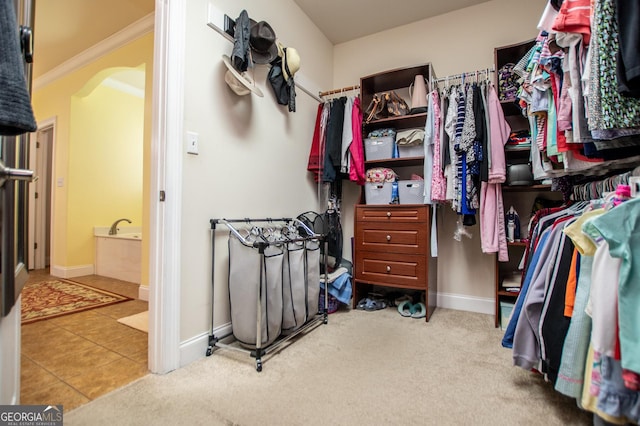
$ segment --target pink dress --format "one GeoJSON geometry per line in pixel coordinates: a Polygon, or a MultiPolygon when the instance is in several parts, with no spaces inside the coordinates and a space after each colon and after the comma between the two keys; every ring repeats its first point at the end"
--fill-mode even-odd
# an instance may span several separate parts
{"type": "Polygon", "coordinates": [[[447,181],[443,173],[443,170],[441,162],[441,134],[440,129],[443,124],[440,108],[440,102],[438,92],[439,91],[435,90],[430,94],[433,98],[434,127],[432,136],[433,150],[432,181],[431,179],[431,199],[434,201],[438,201],[442,202],[446,201],[446,195],[447,181]]]}

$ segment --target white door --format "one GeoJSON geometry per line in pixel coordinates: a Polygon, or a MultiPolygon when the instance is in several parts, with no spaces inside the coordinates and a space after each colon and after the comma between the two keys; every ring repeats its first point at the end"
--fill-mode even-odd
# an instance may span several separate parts
{"type": "MultiPolygon", "coordinates": [[[[26,170],[28,158],[28,134],[17,136],[0,136],[0,404],[19,404],[20,374],[20,294],[28,276],[26,264],[27,254],[27,213],[28,209],[27,182],[31,180],[33,172],[26,170]]],[[[26,24],[29,28],[25,28],[27,53],[30,57],[32,44],[28,34],[33,25],[33,0],[14,0],[14,5],[18,18],[17,22],[26,24]]],[[[30,81],[30,65],[26,65],[27,81],[30,81]]],[[[16,32],[22,31],[15,27],[16,32]]]]}

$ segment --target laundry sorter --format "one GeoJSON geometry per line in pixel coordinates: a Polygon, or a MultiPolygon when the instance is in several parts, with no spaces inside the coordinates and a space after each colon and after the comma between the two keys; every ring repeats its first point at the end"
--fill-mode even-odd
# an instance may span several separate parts
{"type": "Polygon", "coordinates": [[[296,336],[328,321],[328,299],[326,285],[324,291],[324,307],[319,306],[321,262],[326,266],[327,242],[324,234],[317,233],[302,221],[296,218],[262,219],[211,219],[212,269],[211,331],[206,355],[210,356],[216,348],[224,348],[247,353],[256,359],[256,371],[262,371],[262,356],[278,350],[286,342],[296,336]],[[232,333],[216,337],[214,329],[215,285],[215,238],[218,225],[224,225],[229,231],[229,264],[228,285],[232,333]],[[227,344],[220,341],[232,336],[238,344],[227,344]]]}

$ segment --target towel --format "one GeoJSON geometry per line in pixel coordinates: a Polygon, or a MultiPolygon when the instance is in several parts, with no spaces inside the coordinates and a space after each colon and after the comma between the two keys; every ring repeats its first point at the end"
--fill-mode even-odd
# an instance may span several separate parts
{"type": "MultiPolygon", "coordinates": [[[[350,275],[345,268],[344,272],[342,272],[336,278],[335,276],[333,280],[329,279],[328,293],[334,297],[340,302],[344,304],[348,304],[351,298],[352,294],[352,288],[350,279],[350,275]]],[[[321,279],[320,286],[321,290],[324,291],[324,281],[325,280],[321,279]]]]}
{"type": "Polygon", "coordinates": [[[31,132],[37,129],[24,73],[23,59],[20,48],[19,31],[13,6],[14,1],[0,1],[0,85],[1,89],[0,94],[0,135],[13,136],[27,132],[31,132]]]}

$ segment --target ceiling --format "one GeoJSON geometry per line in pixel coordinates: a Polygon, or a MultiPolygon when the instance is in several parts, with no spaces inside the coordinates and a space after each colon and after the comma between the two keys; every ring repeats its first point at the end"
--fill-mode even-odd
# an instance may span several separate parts
{"type": "Polygon", "coordinates": [[[293,0],[310,18],[334,45],[382,31],[474,5],[486,2],[487,0],[348,0],[293,0]]]}
{"type": "MultiPolygon", "coordinates": [[[[33,77],[37,78],[104,39],[154,11],[155,0],[40,0],[35,2],[34,55],[33,77]]],[[[483,0],[334,0],[293,0],[302,9],[327,37],[332,43],[336,44],[448,12],[488,1],[483,0]]]]}
{"type": "Polygon", "coordinates": [[[155,8],[155,0],[37,0],[35,8],[34,41],[34,62],[33,73],[34,79],[38,77],[136,21],[153,12],[155,8]]]}

